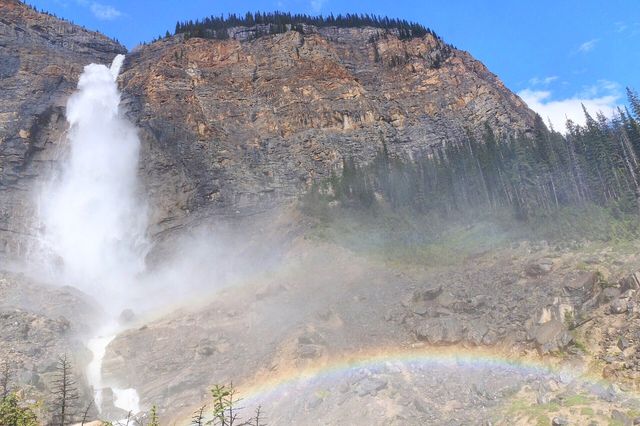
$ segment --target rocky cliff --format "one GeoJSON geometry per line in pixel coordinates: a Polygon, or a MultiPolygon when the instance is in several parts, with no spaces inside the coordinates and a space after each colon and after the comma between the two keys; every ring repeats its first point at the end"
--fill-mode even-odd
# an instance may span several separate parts
{"type": "MultiPolygon", "coordinates": [[[[432,36],[402,40],[391,32],[374,28],[317,28],[305,25],[303,33],[295,31],[248,40],[245,29],[236,29],[229,40],[187,39],[179,35],[138,48],[128,56],[120,81],[129,118],[139,127],[143,143],[141,172],[152,207],[152,234],[157,234],[203,216],[251,213],[276,205],[301,193],[315,179],[325,177],[348,156],[362,162],[370,160],[384,141],[394,155],[410,156],[463,136],[466,131],[480,132],[486,123],[500,132],[527,132],[533,127],[534,113],[477,60],[432,36]]],[[[125,48],[111,40],[48,15],[38,13],[13,0],[2,0],[0,24],[0,241],[0,253],[18,250],[15,235],[32,233],[33,225],[27,224],[33,197],[26,193],[54,164],[66,125],[63,106],[84,64],[91,62],[108,62],[125,48]]]]}
{"type": "Polygon", "coordinates": [[[346,156],[368,161],[385,141],[392,153],[408,156],[463,136],[466,128],[477,132],[487,123],[502,131],[526,131],[532,127],[534,114],[489,71],[466,52],[453,49],[431,35],[405,41],[375,28],[351,29],[306,27],[305,35],[295,31],[246,41],[237,36],[228,41],[173,38],[147,46],[131,54],[122,81],[132,116],[142,130],[149,150],[146,176],[166,176],[148,183],[154,190],[165,195],[160,198],[161,208],[156,210],[164,220],[179,222],[184,213],[208,206],[236,210],[253,209],[299,193],[315,178],[325,176],[346,156]]]}

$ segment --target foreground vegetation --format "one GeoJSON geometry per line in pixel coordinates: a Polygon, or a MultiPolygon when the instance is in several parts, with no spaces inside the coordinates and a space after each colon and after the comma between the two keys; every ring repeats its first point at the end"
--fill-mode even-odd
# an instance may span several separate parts
{"type": "MultiPolygon", "coordinates": [[[[84,425],[98,416],[92,401],[81,410],[79,395],[72,372],[72,366],[66,355],[59,357],[56,373],[52,383],[48,403],[25,401],[24,391],[12,384],[12,370],[10,364],[5,362],[0,365],[0,426],[68,426],[76,424],[84,425]]],[[[264,416],[259,406],[247,420],[241,417],[242,408],[237,405],[242,400],[237,397],[237,390],[231,385],[216,385],[210,390],[212,400],[198,409],[194,414],[191,421],[191,426],[264,426],[264,416]]],[[[104,421],[102,426],[160,426],[161,422],[157,407],[153,406],[148,413],[136,415],[128,414],[126,419],[115,423],[104,421]]]]}

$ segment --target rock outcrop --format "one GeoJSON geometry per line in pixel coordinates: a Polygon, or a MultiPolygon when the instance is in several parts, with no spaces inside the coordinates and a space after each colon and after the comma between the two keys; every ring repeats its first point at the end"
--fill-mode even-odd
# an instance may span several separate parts
{"type": "Polygon", "coordinates": [[[315,179],[326,177],[348,156],[362,162],[370,161],[385,141],[391,154],[408,157],[429,151],[430,147],[462,138],[469,131],[481,134],[486,123],[501,132],[529,132],[536,116],[489,71],[467,53],[452,48],[433,36],[404,40],[375,28],[323,28],[305,27],[305,34],[294,31],[245,41],[239,39],[219,40],[173,37],[143,47],[129,55],[121,81],[131,117],[140,129],[145,143],[145,176],[156,207],[155,223],[161,223],[163,229],[180,223],[186,215],[195,211],[237,212],[254,211],[297,195],[315,179]]]}
{"type": "MultiPolygon", "coordinates": [[[[256,212],[297,196],[315,179],[326,177],[348,156],[362,162],[370,160],[385,142],[393,154],[409,157],[472,132],[481,133],[486,122],[499,132],[529,132],[536,116],[485,67],[466,52],[452,48],[432,35],[406,40],[376,28],[316,28],[305,25],[304,34],[294,31],[245,41],[239,28],[229,40],[184,39],[182,34],[140,47],[129,54],[120,80],[125,106],[132,121],[139,127],[143,143],[140,171],[152,206],[151,232],[155,235],[205,216],[256,212]]],[[[0,243],[0,254],[17,253],[36,227],[33,223],[34,195],[29,193],[56,165],[67,124],[63,107],[84,65],[93,62],[109,63],[124,47],[102,35],[36,11],[15,0],[1,0],[0,5],[0,243]]]]}

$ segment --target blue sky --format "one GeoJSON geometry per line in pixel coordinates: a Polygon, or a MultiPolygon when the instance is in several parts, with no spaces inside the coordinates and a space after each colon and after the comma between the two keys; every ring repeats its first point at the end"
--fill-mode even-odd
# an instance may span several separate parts
{"type": "Polygon", "coordinates": [[[624,103],[624,86],[632,86],[640,91],[640,0],[541,0],[535,1],[513,0],[412,0],[408,1],[282,0],[186,0],[182,1],[154,0],[29,0],[30,4],[116,38],[130,48],[173,29],[177,20],[197,19],[208,15],[234,12],[282,10],[315,14],[366,12],[417,21],[434,30],[448,42],[471,53],[502,79],[509,88],[523,97],[531,107],[558,126],[562,126],[566,115],[581,122],[580,104],[584,103],[589,109],[608,111],[615,105],[624,103]]]}

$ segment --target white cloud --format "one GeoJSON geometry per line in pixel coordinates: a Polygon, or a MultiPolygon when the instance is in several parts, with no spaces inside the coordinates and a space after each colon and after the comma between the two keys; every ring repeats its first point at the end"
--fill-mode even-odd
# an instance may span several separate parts
{"type": "Polygon", "coordinates": [[[579,93],[569,98],[555,100],[551,91],[545,90],[524,89],[517,94],[527,103],[529,107],[540,115],[545,122],[550,121],[556,131],[565,131],[567,118],[576,123],[584,126],[585,122],[584,113],[582,109],[582,105],[593,115],[600,111],[606,116],[610,116],[614,114],[620,98],[620,87],[617,83],[606,80],[600,80],[596,84],[586,87],[579,93]]]}
{"type": "Polygon", "coordinates": [[[112,20],[122,16],[122,12],[121,12],[111,5],[107,5],[96,2],[92,2],[90,6],[91,11],[95,17],[101,20],[112,20]]]}
{"type": "Polygon", "coordinates": [[[95,1],[83,0],[76,0],[76,2],[80,7],[88,8],[91,12],[97,19],[104,20],[111,20],[116,19],[124,15],[123,13],[114,7],[110,5],[101,3],[95,1]]]}
{"type": "Polygon", "coordinates": [[[558,76],[550,76],[542,78],[534,77],[529,80],[530,85],[548,85],[559,78],[558,76]]]}
{"type": "Polygon", "coordinates": [[[594,49],[599,39],[593,39],[583,43],[578,47],[578,51],[582,53],[587,53],[594,49]]]}
{"type": "Polygon", "coordinates": [[[315,13],[320,13],[326,1],[327,0],[311,0],[310,2],[311,10],[315,13]]]}

